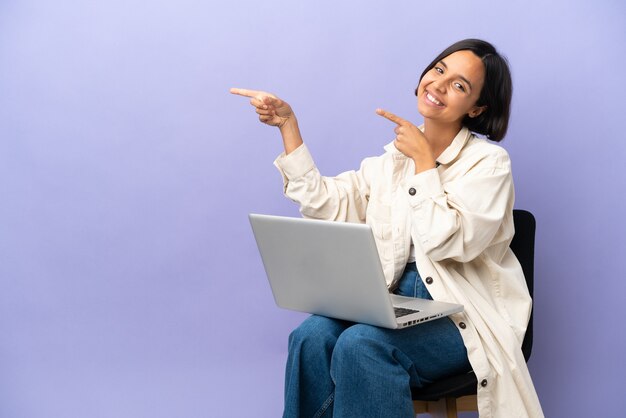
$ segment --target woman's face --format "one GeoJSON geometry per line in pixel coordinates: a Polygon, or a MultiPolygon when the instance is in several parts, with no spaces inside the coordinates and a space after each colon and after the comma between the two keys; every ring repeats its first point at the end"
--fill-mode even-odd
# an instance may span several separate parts
{"type": "Polygon", "coordinates": [[[470,51],[465,50],[455,52],[442,59],[424,75],[418,86],[417,94],[418,110],[425,119],[446,123],[460,124],[465,115],[472,117],[478,116],[486,107],[475,105],[480,95],[484,82],[484,66],[480,58],[470,51]]]}

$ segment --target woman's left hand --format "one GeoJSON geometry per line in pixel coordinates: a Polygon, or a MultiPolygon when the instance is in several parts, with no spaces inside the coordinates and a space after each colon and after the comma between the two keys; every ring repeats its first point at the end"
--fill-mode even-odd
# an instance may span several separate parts
{"type": "Polygon", "coordinates": [[[395,147],[406,156],[414,160],[416,168],[416,174],[423,171],[436,167],[436,164],[431,147],[422,131],[416,126],[408,121],[382,109],[377,109],[376,113],[391,121],[397,125],[394,131],[396,135],[394,143],[395,147]]]}

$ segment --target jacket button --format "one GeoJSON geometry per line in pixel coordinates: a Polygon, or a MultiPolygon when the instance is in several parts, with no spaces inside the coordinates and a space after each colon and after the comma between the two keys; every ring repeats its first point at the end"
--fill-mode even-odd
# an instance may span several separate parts
{"type": "Polygon", "coordinates": [[[409,192],[410,195],[413,196],[416,194],[416,189],[412,187],[411,187],[408,192],[409,192]]]}
{"type": "Polygon", "coordinates": [[[482,387],[486,387],[488,383],[487,379],[483,379],[480,383],[480,384],[482,387]]]}
{"type": "Polygon", "coordinates": [[[466,329],[466,324],[464,322],[460,322],[459,325],[460,328],[462,329],[466,329]]]}
{"type": "Polygon", "coordinates": [[[433,282],[432,276],[431,278],[430,276],[426,278],[425,281],[428,284],[432,284],[433,282]]]}

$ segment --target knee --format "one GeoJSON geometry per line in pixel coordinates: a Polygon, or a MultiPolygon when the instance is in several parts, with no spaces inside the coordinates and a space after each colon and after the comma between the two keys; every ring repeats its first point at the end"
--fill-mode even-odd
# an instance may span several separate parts
{"type": "Polygon", "coordinates": [[[352,327],[342,333],[337,342],[331,358],[331,376],[335,382],[353,378],[375,380],[387,379],[390,375],[404,374],[410,365],[410,361],[404,357],[388,338],[390,330],[383,329],[368,325],[359,324],[352,327]]]}
{"type": "Polygon", "coordinates": [[[331,376],[334,382],[349,381],[353,378],[363,379],[372,373],[376,374],[378,369],[383,365],[388,362],[387,357],[388,356],[384,341],[378,334],[378,328],[368,325],[358,324],[348,329],[339,337],[332,353],[331,362],[331,376]]]}
{"type": "Polygon", "coordinates": [[[344,331],[337,340],[333,353],[333,357],[340,361],[347,360],[353,363],[365,358],[370,358],[375,357],[373,353],[381,350],[383,343],[382,338],[378,335],[380,330],[376,327],[362,324],[357,324],[344,331]]]}
{"type": "Polygon", "coordinates": [[[304,348],[308,349],[311,348],[333,348],[342,330],[340,325],[336,320],[320,316],[312,316],[307,319],[298,327],[292,331],[289,337],[289,350],[292,351],[304,348]]]}

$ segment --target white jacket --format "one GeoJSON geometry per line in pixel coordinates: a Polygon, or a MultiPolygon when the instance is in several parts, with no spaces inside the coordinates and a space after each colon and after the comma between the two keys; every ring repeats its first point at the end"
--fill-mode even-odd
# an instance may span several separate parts
{"type": "Polygon", "coordinates": [[[473,369],[478,379],[478,404],[480,416],[484,418],[544,417],[526,365],[521,348],[532,304],[520,264],[509,247],[514,232],[513,217],[514,190],[509,156],[503,148],[477,137],[464,127],[437,160],[439,167],[414,175],[414,162],[398,151],[392,143],[388,144],[382,156],[364,159],[358,171],[349,171],[332,178],[321,176],[304,144],[288,155],[283,154],[276,159],[275,164],[283,176],[285,195],[300,204],[300,212],[307,218],[366,223],[372,226],[388,285],[392,287],[401,276],[410,254],[411,242],[414,246],[416,263],[433,299],[463,304],[464,312],[450,316],[455,323],[465,322],[466,328],[460,330],[473,369]]]}

